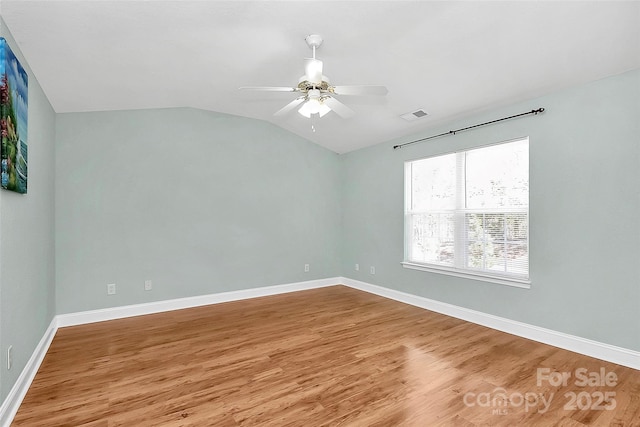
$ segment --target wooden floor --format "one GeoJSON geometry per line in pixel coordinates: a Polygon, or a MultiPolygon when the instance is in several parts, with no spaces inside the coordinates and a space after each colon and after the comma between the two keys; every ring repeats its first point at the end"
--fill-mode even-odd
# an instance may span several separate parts
{"type": "Polygon", "coordinates": [[[13,426],[386,426],[640,426],[640,371],[586,357],[342,286],[338,286],[59,329],[33,383],[14,420],[13,426]],[[581,386],[583,377],[593,378],[603,372],[609,384],[581,386]],[[551,384],[565,372],[571,375],[564,386],[551,384]]]}

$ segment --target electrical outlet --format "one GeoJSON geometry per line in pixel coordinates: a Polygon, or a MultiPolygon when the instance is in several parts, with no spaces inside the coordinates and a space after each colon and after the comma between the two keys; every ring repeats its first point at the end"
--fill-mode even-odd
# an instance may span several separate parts
{"type": "Polygon", "coordinates": [[[152,290],[152,281],[150,280],[145,280],[144,285],[144,289],[145,291],[149,291],[152,290]]]}
{"type": "Polygon", "coordinates": [[[108,284],[107,287],[107,295],[112,295],[116,294],[116,284],[108,284]]]}
{"type": "Polygon", "coordinates": [[[359,265],[357,262],[355,265],[355,271],[359,271],[359,265]]]}
{"type": "Polygon", "coordinates": [[[376,267],[372,266],[370,268],[370,274],[374,275],[375,273],[375,268],[376,267]]]}
{"type": "Polygon", "coordinates": [[[7,350],[7,368],[9,371],[12,367],[13,361],[13,347],[10,345],[7,350]]]}
{"type": "Polygon", "coordinates": [[[305,264],[304,266],[304,270],[305,272],[309,272],[310,271],[310,267],[309,264],[305,264]]]}

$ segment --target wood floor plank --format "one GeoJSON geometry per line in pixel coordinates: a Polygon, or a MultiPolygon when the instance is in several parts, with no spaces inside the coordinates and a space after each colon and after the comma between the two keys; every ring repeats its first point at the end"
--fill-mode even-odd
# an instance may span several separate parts
{"type": "Polygon", "coordinates": [[[573,353],[342,286],[324,288],[59,329],[12,425],[17,426],[218,426],[222,427],[253,426],[574,426],[640,426],[640,371],[573,353]],[[576,385],[576,368],[591,373],[603,371],[617,375],[615,385],[576,385]],[[538,368],[554,374],[571,373],[567,384],[537,383],[538,368]],[[608,392],[608,409],[591,407],[600,393],[608,392]],[[583,399],[570,406],[571,392],[583,399]]]}

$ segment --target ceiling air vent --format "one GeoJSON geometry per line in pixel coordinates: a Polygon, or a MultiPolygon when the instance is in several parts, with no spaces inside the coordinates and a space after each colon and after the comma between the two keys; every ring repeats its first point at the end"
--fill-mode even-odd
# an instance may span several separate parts
{"type": "Polygon", "coordinates": [[[425,117],[429,114],[422,109],[418,109],[418,110],[403,114],[399,117],[407,121],[413,121],[423,117],[425,117]]]}

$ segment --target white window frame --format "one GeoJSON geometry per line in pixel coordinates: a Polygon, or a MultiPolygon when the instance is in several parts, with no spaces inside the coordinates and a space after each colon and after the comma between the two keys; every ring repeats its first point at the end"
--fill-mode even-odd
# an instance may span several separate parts
{"type": "Polygon", "coordinates": [[[429,157],[405,161],[405,206],[404,229],[404,260],[401,264],[405,268],[477,280],[529,289],[531,284],[530,275],[530,267],[527,275],[519,275],[507,273],[493,274],[484,270],[477,270],[465,267],[466,259],[463,255],[467,240],[465,234],[465,214],[470,213],[527,213],[527,253],[530,257],[530,237],[529,202],[526,208],[492,209],[465,209],[465,186],[464,173],[464,164],[466,152],[487,147],[525,140],[529,140],[528,136],[507,141],[475,147],[451,153],[444,153],[429,157]],[[454,267],[425,262],[409,261],[412,230],[411,223],[412,216],[421,212],[412,212],[411,173],[411,164],[417,161],[455,153],[457,166],[456,189],[456,208],[454,212],[454,255],[454,267]]]}

